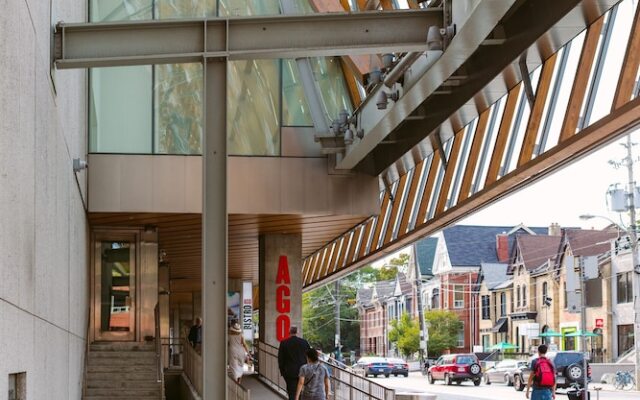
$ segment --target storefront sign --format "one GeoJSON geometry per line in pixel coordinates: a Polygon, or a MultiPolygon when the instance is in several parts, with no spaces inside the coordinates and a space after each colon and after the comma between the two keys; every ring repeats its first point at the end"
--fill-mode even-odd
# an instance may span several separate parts
{"type": "Polygon", "coordinates": [[[243,290],[242,295],[243,299],[242,308],[242,327],[244,339],[247,341],[253,341],[253,292],[252,281],[247,282],[243,282],[243,290]]]}
{"type": "Polygon", "coordinates": [[[290,318],[291,305],[290,300],[291,293],[290,288],[291,280],[289,272],[288,260],[286,256],[280,256],[278,265],[278,269],[276,279],[276,308],[278,315],[276,319],[276,337],[278,341],[282,341],[288,337],[291,323],[290,318]]]}
{"type": "Polygon", "coordinates": [[[598,328],[603,328],[604,326],[604,320],[600,318],[596,318],[598,319],[595,319],[595,327],[598,328]]]}

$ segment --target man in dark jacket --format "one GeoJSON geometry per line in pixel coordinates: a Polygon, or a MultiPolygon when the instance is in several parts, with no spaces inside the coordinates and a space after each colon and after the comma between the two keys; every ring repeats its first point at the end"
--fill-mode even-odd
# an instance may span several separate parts
{"type": "Polygon", "coordinates": [[[192,347],[200,354],[201,349],[202,335],[202,319],[198,317],[195,320],[195,324],[191,328],[188,336],[188,340],[192,347]]]}
{"type": "Polygon", "coordinates": [[[286,383],[289,400],[295,400],[297,386],[300,367],[306,363],[306,352],[310,347],[309,343],[304,339],[297,337],[298,330],[296,326],[291,326],[289,331],[290,335],[287,339],[281,341],[278,352],[278,360],[280,372],[286,383]]]}

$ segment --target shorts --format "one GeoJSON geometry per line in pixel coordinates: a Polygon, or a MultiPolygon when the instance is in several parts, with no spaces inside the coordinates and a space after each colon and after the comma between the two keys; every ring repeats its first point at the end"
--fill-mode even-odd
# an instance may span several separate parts
{"type": "Polygon", "coordinates": [[[532,391],[532,392],[530,400],[552,400],[553,396],[552,395],[552,390],[548,388],[535,389],[535,387],[532,391]]]}

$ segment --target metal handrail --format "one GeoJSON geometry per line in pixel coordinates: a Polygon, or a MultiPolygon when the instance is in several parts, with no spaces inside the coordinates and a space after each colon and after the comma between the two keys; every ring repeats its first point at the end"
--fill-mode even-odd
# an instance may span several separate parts
{"type": "Polygon", "coordinates": [[[250,400],[251,396],[250,390],[238,383],[231,377],[227,374],[227,400],[250,400]]]}
{"type": "Polygon", "coordinates": [[[161,384],[161,390],[160,399],[163,400],[165,396],[164,385],[164,377],[163,370],[161,353],[162,351],[162,347],[160,333],[160,322],[159,307],[159,303],[156,303],[154,310],[155,336],[156,351],[157,377],[157,382],[161,384]]]}
{"type": "MultiPolygon", "coordinates": [[[[396,395],[394,389],[390,389],[339,366],[321,361],[329,370],[331,374],[330,379],[332,389],[334,393],[333,400],[394,400],[396,395]]],[[[258,366],[260,376],[264,381],[275,389],[282,393],[286,393],[286,386],[284,380],[280,375],[278,365],[278,349],[273,346],[262,342],[258,342],[259,361],[258,366]]]]}
{"type": "Polygon", "coordinates": [[[202,395],[203,382],[202,365],[202,358],[190,344],[184,347],[183,358],[183,372],[194,388],[198,395],[202,395]]]}

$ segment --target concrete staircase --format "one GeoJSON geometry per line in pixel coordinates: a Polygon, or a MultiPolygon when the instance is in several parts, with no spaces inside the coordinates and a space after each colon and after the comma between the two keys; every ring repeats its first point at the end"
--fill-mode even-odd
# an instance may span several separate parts
{"type": "Polygon", "coordinates": [[[102,342],[91,344],[88,355],[86,381],[85,379],[83,400],[104,400],[108,399],[119,400],[162,400],[163,392],[161,382],[157,382],[157,366],[155,345],[150,343],[102,342]]]}

